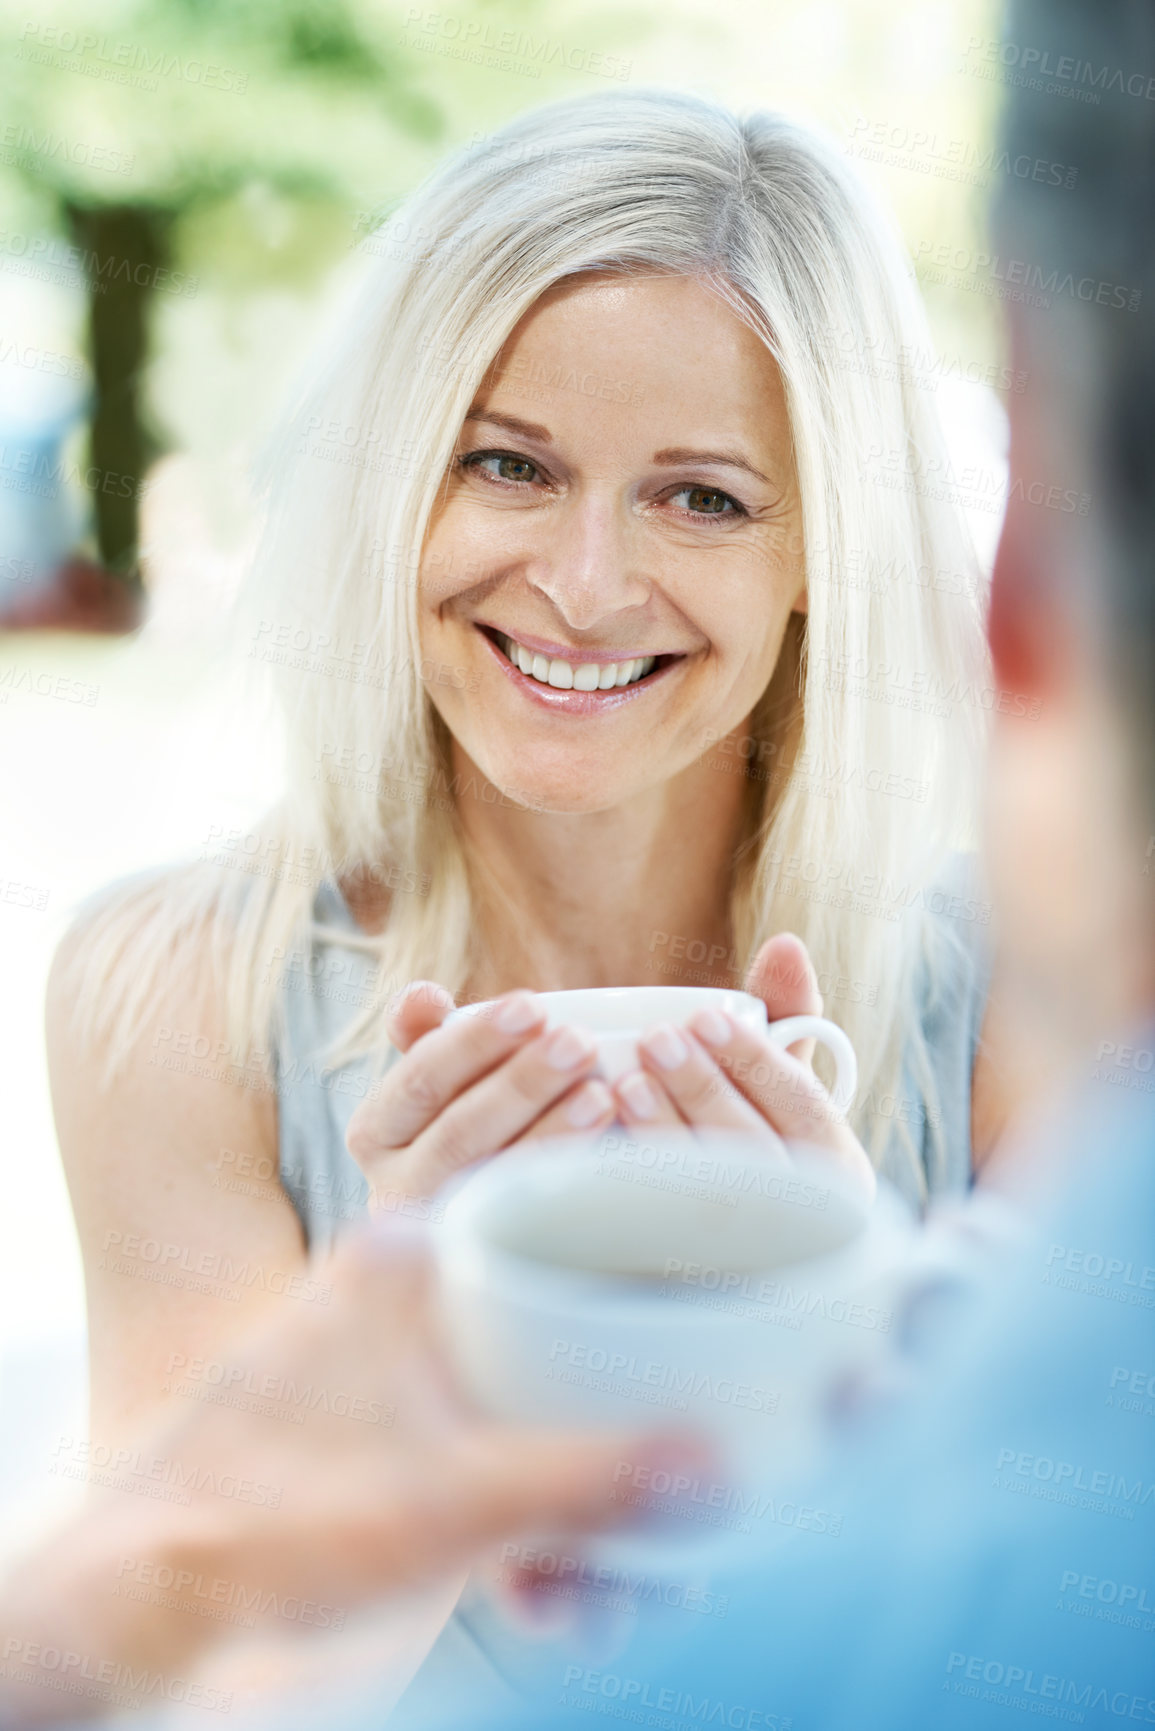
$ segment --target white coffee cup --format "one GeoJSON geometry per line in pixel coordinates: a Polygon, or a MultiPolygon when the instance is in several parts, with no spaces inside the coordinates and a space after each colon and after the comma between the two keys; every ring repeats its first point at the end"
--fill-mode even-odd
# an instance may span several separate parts
{"type": "MultiPolygon", "coordinates": [[[[787,1480],[810,1464],[822,1427],[822,1399],[839,1376],[872,1360],[889,1340],[888,1304],[909,1251],[911,1218],[885,1188],[872,1206],[838,1181],[827,1160],[802,1150],[777,1160],[746,1136],[671,1130],[645,1137],[629,1132],[545,1141],[502,1153],[453,1183],[435,1246],[447,1349],[462,1386],[480,1410],[501,1421],[579,1429],[690,1430],[706,1435],[718,1452],[719,1476],[736,1489],[787,1480]]],[[[596,1554],[668,1566],[681,1551],[700,1563],[703,1535],[727,1545],[726,1525],[708,1513],[672,1523],[677,1537],[628,1534],[597,1540],[596,1554]]]]}
{"type": "MultiPolygon", "coordinates": [[[[745,992],[711,988],[668,986],[593,988],[536,994],[546,1011],[547,1026],[569,1025],[593,1034],[598,1048],[600,1073],[611,1082],[639,1064],[637,1041],[644,1030],[664,1021],[682,1025],[700,1009],[718,1008],[751,1029],[767,1035],[780,1050],[809,1037],[826,1046],[834,1061],[836,1075],[830,1098],[843,1110],[851,1104],[857,1084],[857,1063],[851,1042],[838,1026],[825,1018],[806,1015],[788,1017],[769,1022],[764,1001],[745,992]]],[[[493,1010],[493,1000],[456,1009],[447,1020],[493,1010]]]]}

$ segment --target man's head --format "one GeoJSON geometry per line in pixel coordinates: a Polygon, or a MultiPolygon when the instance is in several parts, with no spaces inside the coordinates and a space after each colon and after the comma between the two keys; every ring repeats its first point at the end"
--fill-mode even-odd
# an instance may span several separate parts
{"type": "Polygon", "coordinates": [[[1037,69],[1009,93],[1003,140],[1012,163],[1062,162],[1078,169],[1071,188],[1015,171],[994,212],[999,255],[1019,262],[1025,297],[1009,306],[1013,364],[1028,374],[1026,390],[1012,401],[1011,498],[992,587],[990,637],[1000,684],[1042,701],[1037,720],[1000,720],[993,752],[989,845],[1007,948],[1014,1005],[1050,1063],[1067,1061],[1104,1031],[1155,1011],[1155,801],[1155,100],[1155,11],[1147,0],[1013,0],[1004,36],[1006,62],[1037,69]]]}

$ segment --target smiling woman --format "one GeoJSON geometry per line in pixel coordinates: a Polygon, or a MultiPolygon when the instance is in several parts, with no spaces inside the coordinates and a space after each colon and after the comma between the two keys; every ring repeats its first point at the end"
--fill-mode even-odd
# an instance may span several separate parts
{"type": "Polygon", "coordinates": [[[974,556],[953,507],[922,485],[882,486],[941,450],[931,404],[900,358],[929,348],[921,310],[896,239],[838,153],[776,114],[739,119],[700,99],[657,89],[567,101],[534,111],[443,166],[371,244],[361,299],[303,398],[271,463],[266,535],[250,593],[255,645],[280,686],[290,741],[288,794],[260,832],[214,860],[111,886],[62,946],[49,1002],[57,1116],[89,1269],[96,1411],[114,1429],[159,1400],[171,1351],[202,1351],[224,1325],[212,1293],[158,1282],[146,1311],[98,1252],[110,1228],[285,1269],[369,1204],[433,1213],[436,1185],[466,1163],[546,1132],[675,1122],[807,1137],[867,1189],[878,1167],[916,1198],[970,1182],[972,1068],[984,969],[969,943],[984,904],[942,874],[950,853],[969,841],[984,664],[974,556]],[[534,990],[741,980],[779,1016],[826,1007],[855,1043],[863,1087],[846,1123],[804,1061],[716,1015],[652,1031],[640,1067],[608,1088],[588,1041],[544,1026],[534,990]],[[496,1013],[440,1026],[455,998],[497,998],[496,1013]],[[198,1073],[198,1040],[220,1060],[198,1073]]]}
{"type": "MultiPolygon", "coordinates": [[[[970,832],[984,663],[974,557],[953,507],[920,482],[941,451],[931,404],[900,359],[929,349],[921,311],[897,241],[837,153],[778,115],[736,118],[705,101],[656,89],[569,101],[536,110],[445,165],[370,244],[362,296],[273,453],[265,538],[251,586],[252,648],[279,684],[289,738],[287,796],[260,829],[210,860],[112,885],[84,913],[62,947],[49,987],[49,1048],[57,1119],[88,1275],[95,1437],[114,1443],[180,1394],[171,1367],[204,1362],[253,1307],[306,1301],[305,1257],[370,1206],[438,1218],[438,1185],[468,1163],[545,1134],[674,1123],[807,1140],[866,1193],[881,1169],[915,1199],[970,1183],[972,1083],[986,967],[973,945],[984,904],[943,869],[970,832]],[[862,1085],[849,1120],[835,1109],[807,1060],[718,1010],[648,1031],[637,1068],[607,1084],[588,1037],[546,1025],[536,991],[601,986],[743,983],[778,1017],[827,1009],[857,1047],[862,1085]],[[499,1000],[492,1014],[445,1021],[455,999],[499,1000]]],[[[508,1638],[466,1605],[450,1623],[438,1656],[457,1667],[508,1638]]],[[[415,1664],[436,1629],[410,1642],[415,1664]]]]}

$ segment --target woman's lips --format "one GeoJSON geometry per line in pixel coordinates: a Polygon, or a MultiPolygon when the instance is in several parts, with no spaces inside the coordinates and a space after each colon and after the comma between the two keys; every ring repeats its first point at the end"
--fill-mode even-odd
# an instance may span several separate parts
{"type": "Polygon", "coordinates": [[[481,619],[474,619],[472,623],[493,640],[501,643],[503,639],[509,639],[534,653],[539,653],[548,659],[562,659],[575,666],[582,664],[608,664],[644,658],[620,651],[594,650],[579,649],[540,638],[531,634],[519,633],[515,635],[502,627],[481,619]]]}
{"type": "MultiPolygon", "coordinates": [[[[658,658],[658,663],[648,673],[626,685],[594,690],[572,689],[545,683],[526,673],[513,663],[494,638],[507,636],[494,628],[475,623],[475,627],[503,673],[529,697],[549,710],[584,715],[603,713],[641,696],[686,659],[682,654],[658,658]]],[[[572,662],[573,666],[596,662],[604,666],[610,665],[610,657],[604,652],[597,656],[583,653],[581,662],[572,662]]],[[[532,650],[540,640],[534,640],[525,646],[532,650]]],[[[515,642],[524,643],[519,637],[515,642]]]]}

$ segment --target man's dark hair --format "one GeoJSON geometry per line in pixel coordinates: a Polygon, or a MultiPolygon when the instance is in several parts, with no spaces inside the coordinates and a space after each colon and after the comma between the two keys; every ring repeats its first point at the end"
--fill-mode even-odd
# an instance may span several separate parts
{"type": "Polygon", "coordinates": [[[1046,380],[1049,409],[1066,423],[1056,429],[1056,447],[1073,451],[1091,497],[1091,534],[1077,544],[1092,553],[1073,574],[1078,603],[1094,626],[1119,684],[1144,777],[1147,800],[1155,813],[1155,0],[1011,0],[1000,52],[1008,87],[1001,140],[1011,163],[993,214],[997,245],[1028,264],[1027,278],[1051,304],[1014,309],[1029,373],[1046,380]],[[1049,184],[1025,171],[1031,163],[1061,164],[1074,185],[1049,184]]]}

